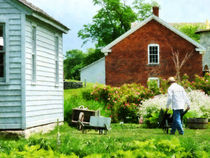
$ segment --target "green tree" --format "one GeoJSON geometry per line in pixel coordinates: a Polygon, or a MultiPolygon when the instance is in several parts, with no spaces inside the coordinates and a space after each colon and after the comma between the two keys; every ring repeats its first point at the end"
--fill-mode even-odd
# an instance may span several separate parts
{"type": "Polygon", "coordinates": [[[86,66],[98,60],[103,57],[104,57],[104,54],[99,50],[101,49],[95,49],[92,48],[88,49],[88,51],[86,57],[84,59],[83,64],[86,66]]]}
{"type": "Polygon", "coordinates": [[[78,33],[78,36],[82,39],[84,40],[83,44],[90,40],[93,42],[96,42],[96,48],[105,46],[130,29],[131,25],[131,23],[137,20],[143,20],[152,14],[152,5],[157,5],[157,3],[153,2],[149,3],[145,3],[144,0],[135,0],[133,8],[130,6],[126,4],[124,0],[93,0],[94,5],[99,5],[101,8],[98,12],[93,18],[92,23],[83,26],[83,30],[82,28],[78,33]],[[140,5],[142,6],[137,6],[140,5]]]}
{"type": "Polygon", "coordinates": [[[135,6],[133,7],[137,12],[137,17],[138,21],[141,21],[147,18],[152,15],[152,7],[154,6],[158,6],[159,8],[159,4],[155,1],[152,0],[150,1],[145,2],[145,0],[135,0],[133,4],[135,6]]]}
{"type": "Polygon", "coordinates": [[[83,63],[83,61],[86,55],[80,50],[74,49],[75,50],[71,50],[67,52],[66,53],[66,54],[64,62],[64,78],[67,79],[72,79],[79,80],[80,78],[80,74],[79,70],[84,66],[83,63]]]}
{"type": "Polygon", "coordinates": [[[94,4],[94,5],[98,5],[102,7],[98,12],[93,18],[93,22],[90,24],[84,25],[82,30],[78,31],[78,36],[84,40],[84,45],[87,41],[91,40],[96,43],[96,47],[99,47],[104,46],[111,42],[118,37],[130,29],[130,27],[131,23],[135,21],[137,17],[136,13],[131,9],[131,7],[120,1],[122,0],[93,0],[94,4]]]}
{"type": "Polygon", "coordinates": [[[196,24],[197,23],[193,24],[189,24],[185,23],[187,24],[174,24],[173,26],[188,36],[194,40],[198,42],[199,42],[200,38],[200,34],[195,34],[196,31],[203,28],[204,26],[204,24],[198,24],[200,23],[196,24]]]}

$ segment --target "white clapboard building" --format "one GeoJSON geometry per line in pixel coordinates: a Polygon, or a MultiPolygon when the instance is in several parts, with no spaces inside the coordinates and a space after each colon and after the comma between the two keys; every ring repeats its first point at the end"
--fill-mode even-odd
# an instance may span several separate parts
{"type": "Polygon", "coordinates": [[[67,33],[69,29],[58,21],[53,18],[43,11],[25,0],[0,0],[0,130],[10,130],[15,129],[23,130],[37,126],[48,125],[54,123],[58,120],[62,122],[64,118],[63,103],[63,64],[62,41],[62,34],[67,33]]]}

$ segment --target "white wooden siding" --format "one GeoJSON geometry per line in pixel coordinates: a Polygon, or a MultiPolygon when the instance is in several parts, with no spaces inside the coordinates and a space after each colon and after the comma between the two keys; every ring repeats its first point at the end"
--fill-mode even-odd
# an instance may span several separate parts
{"type": "Polygon", "coordinates": [[[81,80],[82,82],[87,81],[85,82],[98,83],[105,84],[105,57],[102,58],[95,62],[89,65],[82,69],[81,70],[80,74],[81,80]]]}
{"type": "Polygon", "coordinates": [[[19,10],[18,10],[13,6],[5,0],[0,0],[0,23],[6,21],[7,28],[7,48],[6,57],[9,63],[8,65],[7,63],[8,68],[7,69],[7,83],[0,83],[0,129],[18,129],[22,128],[22,120],[21,111],[22,107],[21,96],[21,14],[19,10]]]}
{"type": "Polygon", "coordinates": [[[25,47],[26,54],[25,55],[26,69],[25,74],[26,72],[26,83],[25,81],[26,87],[26,128],[27,128],[39,125],[46,124],[57,121],[57,119],[63,122],[63,65],[62,42],[62,33],[58,34],[56,30],[42,25],[42,24],[32,20],[33,19],[26,19],[26,23],[25,40],[26,40],[25,47]],[[32,58],[31,60],[32,54],[32,38],[31,40],[32,32],[32,24],[36,24],[37,31],[36,64],[36,83],[32,85],[32,58]],[[55,43],[55,37],[57,34],[59,37],[59,84],[60,85],[56,86],[56,79],[55,72],[56,74],[55,63],[56,56],[55,43]]]}

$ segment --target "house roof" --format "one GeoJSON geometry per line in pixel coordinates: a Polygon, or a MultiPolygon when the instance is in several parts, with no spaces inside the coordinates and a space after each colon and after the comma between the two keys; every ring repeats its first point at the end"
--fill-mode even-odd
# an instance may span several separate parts
{"type": "Polygon", "coordinates": [[[201,29],[203,30],[199,30],[195,32],[197,34],[205,32],[210,32],[210,29],[201,29]]]}
{"type": "Polygon", "coordinates": [[[41,9],[37,7],[31,3],[25,0],[15,0],[17,1],[24,5],[25,6],[30,9],[34,12],[37,13],[42,16],[52,21],[63,28],[64,29],[68,31],[65,31],[65,33],[70,30],[69,29],[69,28],[58,21],[49,15],[44,11],[41,9]]]}
{"type": "Polygon", "coordinates": [[[180,25],[205,25],[205,23],[203,22],[176,22],[172,23],[168,23],[173,26],[180,25]]]}
{"type": "Polygon", "coordinates": [[[206,50],[203,46],[186,35],[175,28],[158,17],[154,15],[152,15],[146,19],[132,28],[128,31],[119,37],[109,44],[100,50],[106,55],[108,55],[109,52],[111,52],[111,48],[124,39],[142,27],[152,20],[154,20],[161,24],[167,28],[181,37],[191,43],[195,46],[196,46],[196,51],[204,52],[206,50]]]}

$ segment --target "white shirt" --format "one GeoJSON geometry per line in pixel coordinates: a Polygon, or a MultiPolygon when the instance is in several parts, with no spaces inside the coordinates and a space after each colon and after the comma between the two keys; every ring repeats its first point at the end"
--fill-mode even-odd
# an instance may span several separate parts
{"type": "Polygon", "coordinates": [[[177,84],[178,83],[173,83],[168,89],[168,98],[166,107],[169,108],[169,106],[172,102],[172,109],[176,110],[180,109],[184,109],[185,104],[187,104],[189,108],[190,104],[190,101],[183,87],[177,84]]]}

